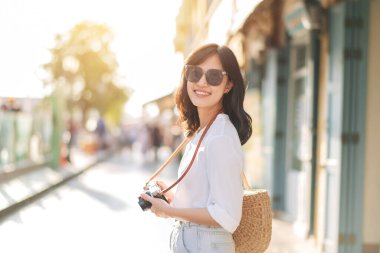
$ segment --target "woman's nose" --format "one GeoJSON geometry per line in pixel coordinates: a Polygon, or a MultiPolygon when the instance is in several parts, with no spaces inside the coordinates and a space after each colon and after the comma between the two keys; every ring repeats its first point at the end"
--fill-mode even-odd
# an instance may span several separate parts
{"type": "Polygon", "coordinates": [[[201,78],[197,83],[199,86],[207,86],[208,84],[206,79],[206,75],[204,73],[201,78]]]}

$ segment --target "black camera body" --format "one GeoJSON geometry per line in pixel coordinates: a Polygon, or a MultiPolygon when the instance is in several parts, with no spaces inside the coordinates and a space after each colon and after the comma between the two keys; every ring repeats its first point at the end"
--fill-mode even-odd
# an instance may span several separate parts
{"type": "MultiPolygon", "coordinates": [[[[148,190],[144,193],[150,196],[155,198],[159,198],[164,200],[167,202],[168,202],[163,193],[162,192],[161,188],[155,183],[152,183],[147,186],[148,188],[148,190]]],[[[147,201],[140,197],[138,199],[138,203],[143,211],[145,211],[151,208],[152,205],[151,202],[147,201]]]]}

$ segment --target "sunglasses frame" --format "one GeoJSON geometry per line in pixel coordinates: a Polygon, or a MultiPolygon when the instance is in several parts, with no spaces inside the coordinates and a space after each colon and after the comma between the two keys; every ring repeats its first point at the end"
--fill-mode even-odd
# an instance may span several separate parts
{"type": "MultiPolygon", "coordinates": [[[[186,64],[185,67],[185,77],[187,81],[189,81],[186,73],[189,67],[193,67],[198,68],[202,70],[202,74],[199,80],[194,83],[196,83],[200,81],[204,74],[206,79],[206,80],[209,85],[214,86],[218,86],[222,83],[223,79],[222,77],[221,81],[217,84],[211,84],[208,79],[207,76],[207,72],[211,70],[214,70],[221,71],[221,73],[223,76],[229,74],[225,71],[220,69],[209,69],[205,71],[200,67],[196,65],[190,65],[186,64]]],[[[192,82],[191,80],[190,82],[192,82]]]]}

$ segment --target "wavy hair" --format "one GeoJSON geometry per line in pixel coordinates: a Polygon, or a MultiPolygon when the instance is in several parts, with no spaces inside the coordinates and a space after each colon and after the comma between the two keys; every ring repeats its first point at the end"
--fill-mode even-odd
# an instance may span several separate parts
{"type": "MultiPolygon", "coordinates": [[[[207,44],[192,52],[185,61],[185,65],[199,65],[211,56],[217,54],[222,64],[223,68],[228,74],[229,81],[230,81],[234,84],[230,92],[224,95],[222,104],[223,106],[224,113],[228,115],[238,133],[240,141],[242,145],[246,143],[252,134],[252,120],[248,113],[245,112],[243,105],[246,87],[236,58],[232,50],[225,46],[220,46],[216,44],[207,44]]],[[[176,103],[179,113],[179,120],[183,125],[185,129],[187,138],[193,136],[198,129],[200,125],[199,117],[197,109],[192,103],[186,88],[187,82],[184,72],[186,71],[183,66],[180,85],[176,92],[176,103]]]]}

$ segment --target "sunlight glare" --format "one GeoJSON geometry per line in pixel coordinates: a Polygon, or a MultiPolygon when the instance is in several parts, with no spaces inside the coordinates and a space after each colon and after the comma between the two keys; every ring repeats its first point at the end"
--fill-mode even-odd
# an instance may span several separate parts
{"type": "MultiPolygon", "coordinates": [[[[82,21],[87,20],[106,24],[114,31],[114,38],[111,47],[115,53],[119,64],[118,74],[122,77],[122,85],[130,87],[135,91],[132,97],[134,112],[137,115],[142,104],[147,101],[170,93],[177,86],[183,59],[180,55],[174,53],[173,39],[175,35],[175,20],[181,1],[158,1],[152,0],[130,1],[105,0],[84,1],[68,0],[63,4],[55,0],[41,0],[37,1],[19,0],[6,0],[0,2],[0,28],[3,32],[0,50],[0,68],[4,70],[0,87],[0,96],[29,97],[42,97],[49,91],[43,87],[41,78],[46,76],[40,66],[52,59],[47,49],[54,47],[54,39],[56,34],[64,34],[76,24],[82,21]]],[[[78,66],[73,59],[69,59],[65,67],[75,70],[78,66]]],[[[100,45],[92,45],[95,50],[100,45]]]]}

